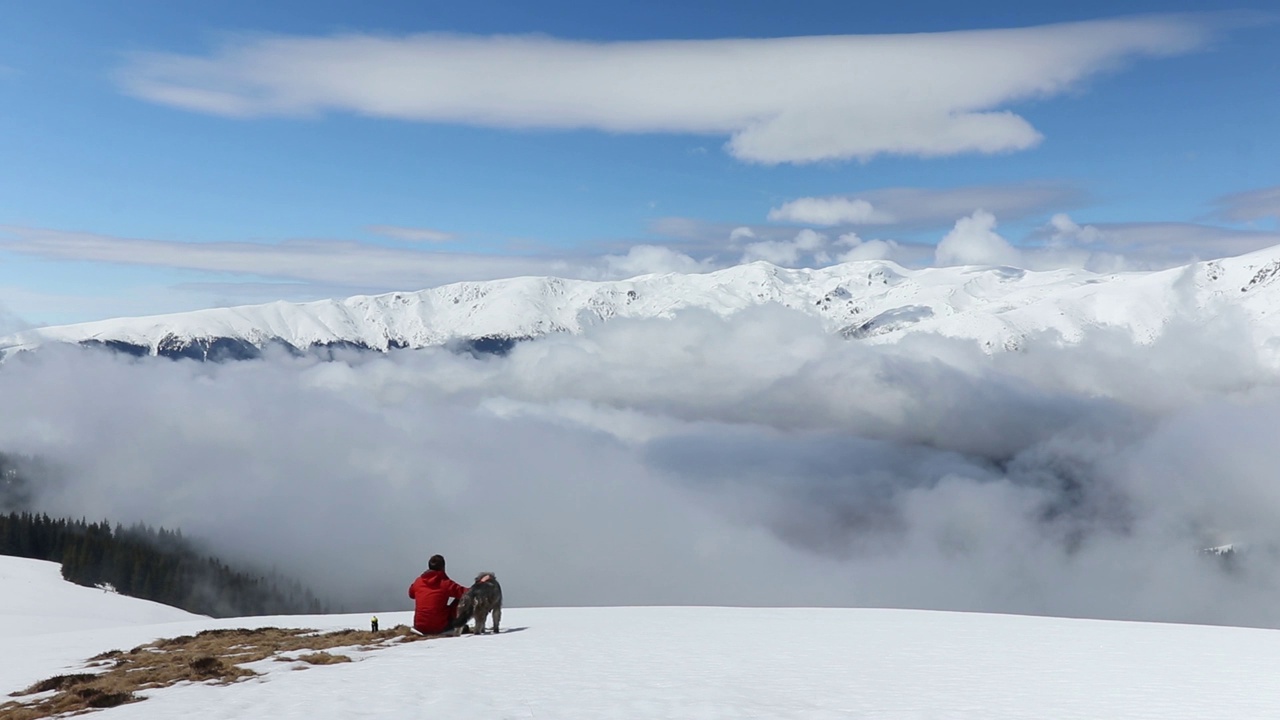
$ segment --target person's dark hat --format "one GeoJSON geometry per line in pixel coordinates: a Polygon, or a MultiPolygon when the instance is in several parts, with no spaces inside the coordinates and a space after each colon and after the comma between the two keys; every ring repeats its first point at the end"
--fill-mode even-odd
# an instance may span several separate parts
{"type": "Polygon", "coordinates": [[[445,559],[442,555],[436,554],[429,558],[428,569],[434,571],[441,571],[445,570],[445,559]]]}

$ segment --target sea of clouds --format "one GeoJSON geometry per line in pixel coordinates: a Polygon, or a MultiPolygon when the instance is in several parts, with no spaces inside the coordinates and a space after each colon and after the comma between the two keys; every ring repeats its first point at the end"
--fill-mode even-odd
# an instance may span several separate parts
{"type": "Polygon", "coordinates": [[[762,307],[729,318],[689,311],[672,319],[624,320],[520,344],[506,357],[474,357],[441,349],[353,355],[331,362],[283,356],[222,364],[131,358],[66,346],[9,357],[0,368],[0,450],[42,457],[58,470],[37,488],[37,508],[55,514],[174,526],[227,558],[295,575],[342,608],[377,611],[409,608],[405,590],[433,552],[446,554],[452,576],[464,582],[480,569],[498,572],[511,606],[680,604],[910,607],[1280,626],[1280,488],[1275,451],[1280,415],[1279,373],[1262,361],[1244,327],[1223,317],[1210,324],[1172,323],[1154,344],[1137,344],[1123,333],[1099,329],[1074,346],[1032,337],[1018,352],[984,353],[975,343],[920,334],[881,346],[828,335],[813,319],[780,307],[762,307]],[[1225,559],[1202,550],[1234,542],[1244,551],[1225,559]]]}

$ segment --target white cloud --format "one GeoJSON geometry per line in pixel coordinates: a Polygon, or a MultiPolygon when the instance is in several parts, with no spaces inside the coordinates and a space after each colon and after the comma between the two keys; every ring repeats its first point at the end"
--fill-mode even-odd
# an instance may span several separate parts
{"type": "Polygon", "coordinates": [[[369,232],[401,241],[414,242],[442,243],[451,242],[458,238],[455,234],[428,228],[421,228],[387,225],[373,225],[366,228],[369,232]]]}
{"type": "Polygon", "coordinates": [[[827,226],[847,224],[884,224],[895,222],[893,217],[876,209],[866,200],[841,197],[808,197],[791,201],[769,211],[768,220],[827,226]]]}
{"type": "Polygon", "coordinates": [[[1050,245],[1092,244],[1098,242],[1101,238],[1101,233],[1095,226],[1088,226],[1082,227],[1077,224],[1065,213],[1058,213],[1052,216],[1046,229],[1051,233],[1049,239],[1050,245]]]}
{"type": "Polygon", "coordinates": [[[638,245],[631,247],[625,255],[606,255],[604,261],[610,275],[623,278],[628,278],[646,274],[673,273],[691,273],[704,272],[714,268],[687,255],[663,246],[647,245],[638,245]]]}
{"type": "Polygon", "coordinates": [[[1022,259],[1020,253],[995,231],[996,217],[985,210],[977,210],[970,216],[957,221],[954,227],[938,244],[935,256],[938,265],[1019,265],[1022,259]]]}
{"type": "Polygon", "coordinates": [[[874,260],[900,260],[899,254],[900,246],[896,241],[878,239],[864,240],[854,233],[847,233],[838,237],[837,244],[849,248],[844,252],[837,255],[837,261],[841,263],[874,260]]]}
{"type": "Polygon", "coordinates": [[[812,252],[821,248],[826,244],[827,240],[826,236],[810,229],[802,229],[795,237],[793,241],[800,250],[808,252],[812,252]]]}
{"type": "Polygon", "coordinates": [[[816,260],[818,264],[829,264],[829,258],[822,252],[828,241],[826,236],[810,229],[803,229],[790,240],[765,240],[751,243],[745,246],[741,261],[745,263],[763,260],[779,266],[790,267],[797,266],[805,256],[816,260]]]}
{"type": "Polygon", "coordinates": [[[530,36],[415,35],[411,36],[252,37],[222,45],[207,57],[160,53],[137,54],[118,72],[123,89],[137,98],[194,111],[235,117],[312,115],[337,110],[379,117],[488,126],[729,135],[728,151],[740,159],[762,163],[807,162],[891,154],[926,156],[1015,151],[1035,146],[1042,138],[1026,119],[1002,107],[1018,101],[1061,94],[1091,76],[1141,57],[1181,54],[1203,46],[1221,23],[1215,15],[1162,15],[1012,29],[875,36],[829,36],[755,39],[589,42],[530,36]]]}
{"type": "Polygon", "coordinates": [[[785,267],[794,267],[799,261],[800,253],[795,243],[786,241],[761,241],[746,246],[740,261],[744,263],[763,261],[785,267]]]}
{"type": "MultiPolygon", "coordinates": [[[[813,207],[821,207],[831,200],[829,207],[839,208],[845,203],[867,202],[878,220],[893,220],[885,225],[853,225],[860,228],[873,226],[877,234],[912,232],[944,227],[950,229],[959,220],[982,208],[1002,219],[1018,220],[1077,205],[1084,201],[1084,193],[1078,188],[1062,183],[1032,181],[1011,185],[967,186],[948,188],[886,188],[867,191],[856,196],[830,196],[799,199],[814,202],[813,207]]],[[[775,258],[785,262],[799,262],[799,253],[792,253],[793,228],[768,224],[745,225],[714,223],[685,217],[663,217],[650,222],[650,229],[653,233],[681,240],[681,246],[696,256],[718,259],[722,265],[742,259],[739,248],[749,241],[768,243],[755,249],[749,259],[775,258]],[[724,247],[727,235],[729,248],[724,247]]],[[[888,259],[910,267],[927,265],[934,261],[935,245],[917,241],[911,242],[881,237],[851,251],[832,250],[827,258],[820,251],[812,257],[818,266],[833,260],[840,262],[863,259],[888,259]]],[[[1047,263],[1059,258],[1066,266],[1077,266],[1082,260],[1079,252],[1044,258],[1047,263]]],[[[844,233],[840,237],[861,240],[856,233],[844,233]]],[[[1124,259],[1112,255],[1107,262],[1124,259]]],[[[775,219],[780,208],[772,210],[775,219]]]]}

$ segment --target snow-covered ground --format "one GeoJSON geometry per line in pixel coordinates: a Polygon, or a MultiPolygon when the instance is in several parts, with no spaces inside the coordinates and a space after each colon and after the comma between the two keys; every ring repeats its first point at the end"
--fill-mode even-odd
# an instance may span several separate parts
{"type": "MultiPolygon", "coordinates": [[[[427,640],[354,655],[356,662],[297,671],[297,664],[262,662],[253,667],[267,674],[230,686],[188,684],[151,692],[146,701],[102,711],[102,718],[336,718],[369,717],[560,718],[1018,718],[1159,718],[1280,718],[1280,632],[1255,629],[882,609],[644,608],[506,609],[503,635],[427,640]]],[[[63,582],[55,564],[0,557],[0,691],[9,692],[51,675],[77,671],[82,660],[100,652],[210,628],[273,625],[327,629],[368,627],[369,614],[216,620],[63,582]]],[[[409,621],[409,611],[378,612],[383,627],[409,621]]]]}

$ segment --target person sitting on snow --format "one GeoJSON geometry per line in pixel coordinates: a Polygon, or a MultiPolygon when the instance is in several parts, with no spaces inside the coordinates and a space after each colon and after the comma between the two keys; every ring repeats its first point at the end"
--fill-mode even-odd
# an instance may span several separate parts
{"type": "Polygon", "coordinates": [[[445,572],[445,558],[437,553],[429,559],[428,570],[422,573],[410,586],[408,592],[409,597],[415,600],[415,609],[413,629],[425,635],[442,634],[456,618],[457,602],[449,603],[460,598],[469,589],[451,580],[445,572]]]}

